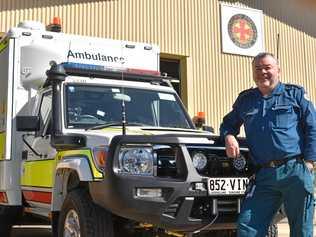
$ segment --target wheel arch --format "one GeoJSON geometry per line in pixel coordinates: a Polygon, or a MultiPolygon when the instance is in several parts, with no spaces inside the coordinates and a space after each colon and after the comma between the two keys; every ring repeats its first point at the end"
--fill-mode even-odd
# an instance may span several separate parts
{"type": "Polygon", "coordinates": [[[84,156],[68,156],[70,157],[65,157],[58,163],[56,167],[55,180],[53,189],[52,202],[52,212],[59,212],[65,199],[67,194],[72,190],[79,187],[84,188],[88,188],[88,182],[92,182],[94,180],[91,168],[89,162],[88,158],[84,156]]]}

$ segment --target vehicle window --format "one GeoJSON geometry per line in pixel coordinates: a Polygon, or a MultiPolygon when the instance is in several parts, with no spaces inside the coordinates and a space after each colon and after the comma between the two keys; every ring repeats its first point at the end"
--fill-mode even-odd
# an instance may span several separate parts
{"type": "Polygon", "coordinates": [[[50,125],[51,118],[52,100],[52,95],[51,91],[44,93],[41,103],[39,112],[40,120],[40,131],[36,134],[37,136],[44,135],[45,135],[50,125]]]}
{"type": "Polygon", "coordinates": [[[66,88],[66,105],[67,109],[66,118],[68,128],[85,128],[100,124],[115,123],[120,123],[122,119],[122,100],[125,104],[127,122],[131,124],[136,123],[145,126],[165,127],[184,128],[190,128],[190,124],[187,119],[186,115],[177,98],[174,93],[159,92],[150,90],[130,88],[107,87],[68,85],[66,88]]]}

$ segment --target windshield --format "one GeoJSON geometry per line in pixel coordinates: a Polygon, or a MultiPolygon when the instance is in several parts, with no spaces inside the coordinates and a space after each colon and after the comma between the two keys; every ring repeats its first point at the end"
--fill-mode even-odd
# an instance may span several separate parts
{"type": "Polygon", "coordinates": [[[122,100],[125,104],[126,118],[127,124],[134,125],[161,127],[184,128],[189,129],[191,127],[186,115],[175,94],[171,93],[141,89],[112,87],[83,85],[66,85],[66,119],[68,128],[91,128],[98,125],[117,125],[122,123],[122,100]]]}

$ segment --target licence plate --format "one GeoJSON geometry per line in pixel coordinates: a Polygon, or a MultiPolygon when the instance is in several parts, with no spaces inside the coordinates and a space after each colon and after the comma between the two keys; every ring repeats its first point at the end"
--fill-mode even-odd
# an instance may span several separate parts
{"type": "Polygon", "coordinates": [[[209,195],[239,195],[244,194],[249,180],[248,178],[240,177],[237,177],[233,178],[209,178],[208,185],[208,191],[209,195]]]}

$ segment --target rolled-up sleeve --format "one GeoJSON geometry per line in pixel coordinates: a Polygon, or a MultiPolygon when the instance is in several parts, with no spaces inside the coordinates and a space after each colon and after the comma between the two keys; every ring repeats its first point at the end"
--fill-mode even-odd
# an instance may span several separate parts
{"type": "Polygon", "coordinates": [[[306,98],[304,90],[301,90],[300,100],[300,104],[302,111],[302,115],[301,119],[303,132],[304,140],[304,158],[307,160],[311,160],[316,161],[316,113],[315,108],[313,104],[310,100],[306,98]]]}

